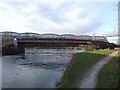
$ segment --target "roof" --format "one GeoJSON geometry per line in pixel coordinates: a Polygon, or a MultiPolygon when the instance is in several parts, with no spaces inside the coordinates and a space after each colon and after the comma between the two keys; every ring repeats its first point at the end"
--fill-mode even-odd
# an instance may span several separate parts
{"type": "Polygon", "coordinates": [[[60,36],[75,36],[77,35],[69,34],[63,34],[60,36]]]}
{"type": "Polygon", "coordinates": [[[41,35],[38,33],[27,32],[25,33],[19,33],[22,34],[32,34],[41,35]]]}
{"type": "Polygon", "coordinates": [[[43,35],[53,35],[60,36],[58,34],[48,33],[44,34],[40,34],[43,35]]]}
{"type": "Polygon", "coordinates": [[[1,33],[11,33],[20,34],[20,33],[8,31],[4,31],[1,33]]]}

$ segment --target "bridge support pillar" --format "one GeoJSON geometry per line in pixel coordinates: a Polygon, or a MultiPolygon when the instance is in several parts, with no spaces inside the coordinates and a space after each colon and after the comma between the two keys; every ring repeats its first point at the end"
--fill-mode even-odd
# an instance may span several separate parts
{"type": "Polygon", "coordinates": [[[25,49],[24,45],[19,45],[18,43],[17,49],[17,53],[20,54],[24,54],[25,53],[25,49]]]}

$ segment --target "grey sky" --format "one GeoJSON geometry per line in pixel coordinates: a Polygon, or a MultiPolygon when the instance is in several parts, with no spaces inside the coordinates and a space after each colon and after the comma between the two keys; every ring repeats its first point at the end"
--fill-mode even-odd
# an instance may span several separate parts
{"type": "MultiPolygon", "coordinates": [[[[0,28],[2,31],[6,31],[25,32],[46,33],[66,34],[68,33],[71,34],[91,34],[95,33],[100,34],[108,33],[112,31],[113,30],[114,22],[112,27],[107,26],[111,24],[106,24],[105,20],[103,17],[104,14],[107,18],[107,14],[105,15],[100,6],[100,5],[93,2],[65,2],[62,0],[53,0],[50,2],[47,0],[43,1],[43,0],[40,1],[42,2],[0,2],[0,28]],[[106,27],[105,28],[105,23],[106,25],[106,27]],[[104,25],[104,29],[103,27],[104,25]]],[[[109,8],[110,7],[106,7],[105,9],[109,8]]],[[[111,11],[114,13],[112,10],[111,11]]]]}

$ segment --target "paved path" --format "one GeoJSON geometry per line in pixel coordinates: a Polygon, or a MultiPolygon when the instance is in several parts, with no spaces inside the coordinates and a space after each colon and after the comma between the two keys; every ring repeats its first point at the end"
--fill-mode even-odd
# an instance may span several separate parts
{"type": "Polygon", "coordinates": [[[97,80],[97,77],[98,73],[104,65],[108,63],[113,57],[117,55],[118,51],[116,51],[114,52],[103,59],[98,62],[88,71],[83,79],[84,80],[80,80],[82,81],[80,82],[78,87],[81,88],[95,88],[97,80]]]}

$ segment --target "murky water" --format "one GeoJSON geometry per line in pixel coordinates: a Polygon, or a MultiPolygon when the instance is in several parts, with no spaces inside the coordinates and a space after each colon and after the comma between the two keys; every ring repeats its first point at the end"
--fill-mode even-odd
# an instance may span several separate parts
{"type": "Polygon", "coordinates": [[[2,87],[5,88],[54,88],[57,81],[59,81],[61,78],[65,69],[70,61],[73,53],[79,52],[83,52],[79,50],[57,49],[26,49],[25,55],[23,56],[11,55],[13,56],[3,56],[2,59],[2,79],[3,79],[2,83],[2,87]]]}

